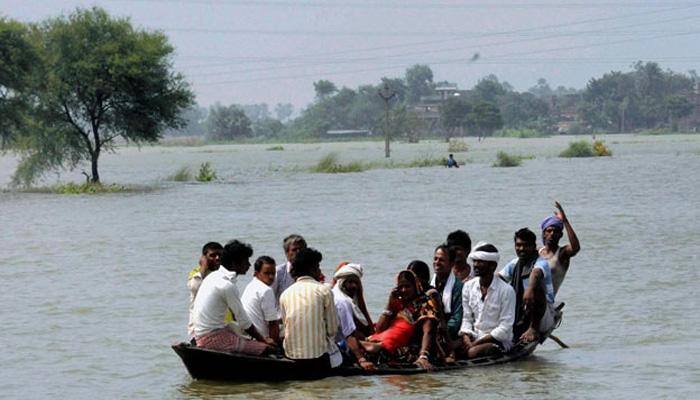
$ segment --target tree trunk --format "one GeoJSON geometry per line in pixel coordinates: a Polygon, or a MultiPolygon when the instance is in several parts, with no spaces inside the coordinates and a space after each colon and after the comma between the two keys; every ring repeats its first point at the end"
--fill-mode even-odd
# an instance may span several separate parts
{"type": "Polygon", "coordinates": [[[91,171],[92,169],[91,178],[91,182],[94,183],[99,184],[100,182],[99,174],[98,169],[98,164],[99,152],[95,151],[97,152],[94,152],[91,158],[91,171]]]}

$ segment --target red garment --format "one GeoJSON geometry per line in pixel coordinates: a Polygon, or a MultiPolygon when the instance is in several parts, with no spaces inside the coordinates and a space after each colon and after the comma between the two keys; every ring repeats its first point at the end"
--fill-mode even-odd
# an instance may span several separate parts
{"type": "Polygon", "coordinates": [[[397,349],[408,345],[413,335],[414,331],[415,325],[410,323],[404,318],[394,318],[390,326],[385,330],[370,336],[368,340],[380,343],[381,347],[393,354],[397,349]]]}
{"type": "Polygon", "coordinates": [[[201,336],[194,338],[198,347],[219,351],[241,353],[255,355],[261,355],[267,347],[264,343],[243,338],[238,335],[228,328],[217,329],[201,336]]]}

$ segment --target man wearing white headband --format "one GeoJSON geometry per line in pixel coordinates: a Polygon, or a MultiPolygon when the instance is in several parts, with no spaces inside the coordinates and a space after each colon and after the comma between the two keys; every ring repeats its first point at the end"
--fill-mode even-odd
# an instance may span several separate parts
{"type": "Polygon", "coordinates": [[[463,308],[463,317],[460,332],[463,343],[462,351],[469,359],[498,353],[509,350],[512,346],[513,330],[516,300],[513,288],[500,279],[495,277],[495,272],[499,259],[498,249],[490,243],[479,242],[472,250],[468,257],[468,261],[475,270],[476,277],[465,284],[462,292],[463,308]]]}

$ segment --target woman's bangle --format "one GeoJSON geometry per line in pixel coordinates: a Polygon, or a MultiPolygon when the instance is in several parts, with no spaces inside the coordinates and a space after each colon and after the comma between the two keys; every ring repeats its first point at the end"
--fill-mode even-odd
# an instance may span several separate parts
{"type": "Polygon", "coordinates": [[[389,317],[393,317],[395,315],[393,311],[389,309],[385,309],[382,313],[382,315],[389,317]]]}
{"type": "Polygon", "coordinates": [[[429,360],[429,357],[425,354],[421,354],[418,358],[418,359],[422,359],[429,360]]]}

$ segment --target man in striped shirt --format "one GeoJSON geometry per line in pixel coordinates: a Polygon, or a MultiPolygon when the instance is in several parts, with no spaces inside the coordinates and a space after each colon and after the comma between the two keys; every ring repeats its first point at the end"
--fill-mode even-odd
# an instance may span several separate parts
{"type": "Polygon", "coordinates": [[[338,366],[342,361],[342,357],[334,342],[334,338],[338,330],[337,314],[331,289],[319,282],[321,276],[320,263],[322,259],[321,253],[311,248],[307,248],[299,251],[292,263],[291,274],[295,281],[280,297],[280,311],[285,329],[283,346],[287,357],[295,360],[311,371],[319,373],[338,366]]]}

